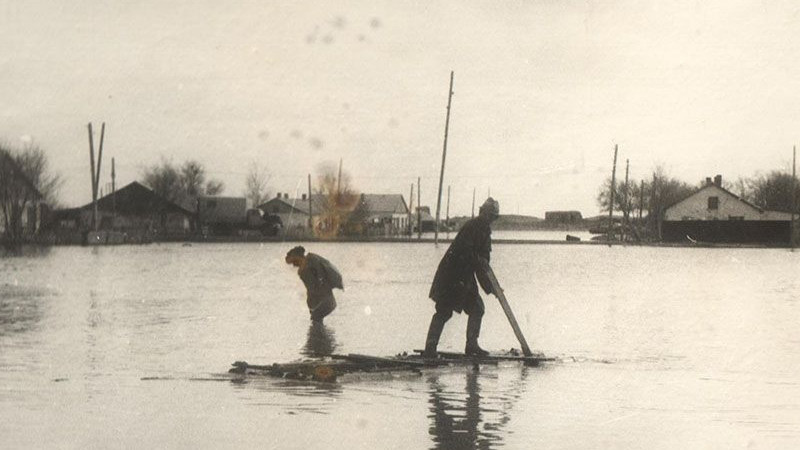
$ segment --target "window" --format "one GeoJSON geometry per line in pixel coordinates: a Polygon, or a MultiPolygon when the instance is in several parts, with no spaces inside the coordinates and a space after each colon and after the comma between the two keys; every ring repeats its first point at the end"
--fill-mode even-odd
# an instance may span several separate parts
{"type": "Polygon", "coordinates": [[[719,198],[717,197],[709,197],[708,200],[708,209],[711,210],[718,210],[719,204],[719,198]]]}

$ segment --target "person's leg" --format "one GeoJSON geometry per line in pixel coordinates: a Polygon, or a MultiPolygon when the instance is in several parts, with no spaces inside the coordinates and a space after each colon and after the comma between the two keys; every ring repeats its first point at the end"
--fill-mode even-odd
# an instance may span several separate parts
{"type": "Polygon", "coordinates": [[[436,312],[433,316],[430,323],[425,345],[424,356],[430,358],[435,358],[437,355],[437,348],[440,337],[446,322],[451,318],[453,313],[452,309],[441,307],[437,303],[436,312]]]}
{"type": "Polygon", "coordinates": [[[485,309],[482,299],[479,296],[465,311],[468,315],[468,322],[466,332],[466,339],[465,354],[483,356],[488,355],[488,352],[482,349],[478,344],[478,338],[480,334],[482,319],[485,309]]]}
{"type": "Polygon", "coordinates": [[[316,308],[310,312],[311,318],[312,321],[316,321],[321,323],[325,317],[335,310],[336,306],[335,299],[331,296],[330,298],[321,304],[316,308]]]}

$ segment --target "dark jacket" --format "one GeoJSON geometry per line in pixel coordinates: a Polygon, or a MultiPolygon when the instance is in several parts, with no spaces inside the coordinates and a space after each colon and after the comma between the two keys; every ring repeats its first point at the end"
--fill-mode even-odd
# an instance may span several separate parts
{"type": "Polygon", "coordinates": [[[313,253],[306,254],[306,266],[297,272],[307,289],[307,305],[312,311],[326,303],[335,303],[332,291],[333,288],[344,289],[341,275],[335,267],[326,259],[313,253]]]}
{"type": "Polygon", "coordinates": [[[488,263],[490,259],[491,245],[491,235],[490,220],[482,215],[465,222],[440,262],[430,290],[429,297],[439,305],[447,307],[460,313],[468,304],[480,301],[476,276],[486,294],[492,293],[489,281],[486,277],[483,260],[488,263]]]}

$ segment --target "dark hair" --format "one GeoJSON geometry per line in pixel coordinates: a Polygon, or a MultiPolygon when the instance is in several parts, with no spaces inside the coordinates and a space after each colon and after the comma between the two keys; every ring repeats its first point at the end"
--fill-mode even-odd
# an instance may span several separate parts
{"type": "Polygon", "coordinates": [[[303,257],[305,253],[305,248],[301,246],[297,246],[293,248],[286,254],[286,259],[290,258],[291,257],[303,257]]]}

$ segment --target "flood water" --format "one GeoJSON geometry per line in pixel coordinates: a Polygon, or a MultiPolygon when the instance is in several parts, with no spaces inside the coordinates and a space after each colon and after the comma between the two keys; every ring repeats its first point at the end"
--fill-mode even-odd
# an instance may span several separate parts
{"type": "MultiPolygon", "coordinates": [[[[0,438],[3,448],[125,448],[426,449],[430,448],[665,449],[791,449],[800,441],[800,253],[779,249],[711,249],[495,244],[492,263],[531,347],[560,360],[535,369],[507,363],[496,367],[434,369],[418,374],[355,376],[331,384],[255,378],[240,382],[225,374],[233,361],[244,360],[257,365],[292,361],[318,349],[386,356],[422,347],[433,306],[426,293],[444,246],[401,243],[309,243],[306,248],[329,258],[343,272],[346,292],[336,292],[339,306],[320,329],[310,328],[302,283],[282,258],[291,244],[178,244],[97,248],[61,247],[22,256],[0,258],[0,438]]],[[[499,304],[489,296],[481,339],[482,347],[497,351],[519,346],[499,304]]],[[[446,325],[440,349],[463,351],[466,317],[457,315],[446,325]]]]}

